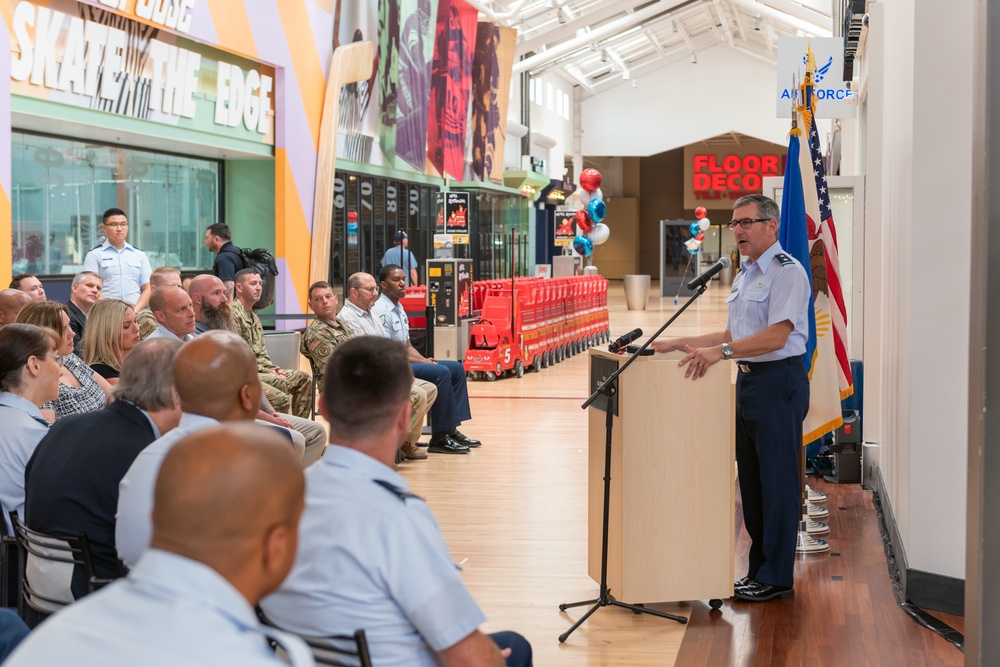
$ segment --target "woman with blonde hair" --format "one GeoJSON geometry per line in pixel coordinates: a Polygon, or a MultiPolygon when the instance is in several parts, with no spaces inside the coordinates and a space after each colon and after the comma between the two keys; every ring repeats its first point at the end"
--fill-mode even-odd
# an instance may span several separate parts
{"type": "Polygon", "coordinates": [[[82,343],[82,355],[85,362],[112,385],[117,384],[123,361],[128,354],[140,341],[140,330],[132,306],[123,300],[110,298],[97,301],[88,316],[82,343]]]}
{"type": "Polygon", "coordinates": [[[74,333],[70,325],[69,312],[65,304],[52,301],[41,301],[35,300],[25,305],[18,315],[17,322],[35,325],[48,328],[61,338],[61,343],[56,352],[63,357],[64,363],[60,370],[58,398],[42,405],[42,413],[50,422],[66,415],[100,410],[107,404],[111,393],[111,386],[79,357],[73,353],[73,343],[74,333]]]}

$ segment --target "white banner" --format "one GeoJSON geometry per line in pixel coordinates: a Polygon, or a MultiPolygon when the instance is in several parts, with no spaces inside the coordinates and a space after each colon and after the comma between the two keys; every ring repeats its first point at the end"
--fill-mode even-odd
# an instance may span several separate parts
{"type": "Polygon", "coordinates": [[[805,60],[807,47],[811,44],[816,60],[815,94],[817,99],[816,118],[855,118],[857,111],[855,93],[843,79],[843,39],[837,38],[780,37],[778,43],[776,116],[790,120],[793,96],[798,95],[798,86],[802,83],[806,69],[805,60]]]}

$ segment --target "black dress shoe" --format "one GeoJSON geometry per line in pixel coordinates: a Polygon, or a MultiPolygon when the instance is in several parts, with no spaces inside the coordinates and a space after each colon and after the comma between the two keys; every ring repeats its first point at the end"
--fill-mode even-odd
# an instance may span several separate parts
{"type": "Polygon", "coordinates": [[[444,436],[438,439],[432,439],[428,445],[428,452],[432,453],[451,454],[466,454],[470,451],[468,447],[455,441],[450,436],[444,436]]]}
{"type": "Polygon", "coordinates": [[[746,576],[739,580],[734,583],[734,590],[738,590],[738,589],[746,587],[752,583],[755,583],[753,579],[748,576],[746,576]]]}
{"type": "Polygon", "coordinates": [[[775,586],[755,581],[751,581],[749,584],[736,590],[734,597],[740,600],[750,602],[758,602],[767,601],[775,599],[784,599],[793,597],[794,592],[792,587],[775,586]]]}
{"type": "Polygon", "coordinates": [[[447,435],[454,441],[469,448],[475,448],[481,446],[481,441],[470,438],[456,429],[456,430],[447,435]]]}

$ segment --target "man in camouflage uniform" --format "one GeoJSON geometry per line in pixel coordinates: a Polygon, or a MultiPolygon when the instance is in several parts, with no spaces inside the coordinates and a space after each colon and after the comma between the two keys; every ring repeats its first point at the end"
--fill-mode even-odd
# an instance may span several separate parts
{"type": "Polygon", "coordinates": [[[310,416],[313,404],[312,380],[309,374],[299,370],[287,370],[277,367],[271,360],[265,346],[263,330],[260,320],[253,310],[253,306],[260,298],[262,291],[262,278],[256,271],[251,269],[244,269],[236,274],[236,298],[232,304],[233,320],[237,327],[237,333],[249,343],[257,358],[258,374],[263,385],[263,393],[277,412],[287,412],[304,419],[310,416]]]}
{"type": "MultiPolygon", "coordinates": [[[[150,297],[152,292],[161,287],[181,287],[181,274],[179,269],[173,267],[161,266],[152,271],[150,278],[150,297]]],[[[141,340],[146,340],[160,325],[151,309],[148,305],[136,315],[136,321],[139,327],[141,340]]]]}
{"type": "MultiPolygon", "coordinates": [[[[303,337],[300,350],[309,360],[315,377],[322,389],[323,371],[336,346],[354,335],[350,327],[336,317],[338,299],[329,284],[321,280],[309,287],[309,307],[317,316],[309,325],[303,337]]],[[[415,379],[410,396],[412,405],[410,428],[406,441],[400,449],[400,455],[407,459],[426,459],[428,454],[417,446],[426,414],[437,397],[437,389],[433,383],[415,379]]]]}

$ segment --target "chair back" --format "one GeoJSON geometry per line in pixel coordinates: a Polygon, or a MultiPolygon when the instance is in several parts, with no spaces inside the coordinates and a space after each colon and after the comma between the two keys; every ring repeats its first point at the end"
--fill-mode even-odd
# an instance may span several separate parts
{"type": "MultiPolygon", "coordinates": [[[[351,635],[332,635],[320,637],[310,636],[294,633],[308,645],[313,655],[316,665],[323,667],[372,667],[368,645],[364,629],[359,629],[351,635]]],[[[279,627],[268,619],[262,609],[258,605],[257,614],[262,624],[286,632],[291,632],[279,627]]]]}
{"type": "Polygon", "coordinates": [[[74,602],[71,586],[75,567],[81,567],[86,574],[92,591],[104,583],[95,578],[89,544],[85,535],[50,535],[29,529],[13,511],[11,517],[18,548],[19,558],[20,592],[18,603],[19,612],[23,618],[28,608],[43,616],[51,614],[74,602]]]}
{"type": "Polygon", "coordinates": [[[269,331],[264,334],[265,346],[272,362],[280,368],[288,370],[298,370],[300,363],[300,351],[301,333],[297,331],[269,331]]]}

